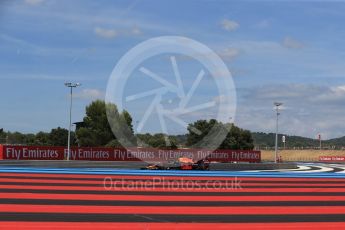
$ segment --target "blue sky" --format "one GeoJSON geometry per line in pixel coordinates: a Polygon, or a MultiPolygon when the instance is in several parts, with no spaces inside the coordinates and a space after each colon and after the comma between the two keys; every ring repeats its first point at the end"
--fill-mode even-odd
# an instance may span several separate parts
{"type": "MultiPolygon", "coordinates": [[[[0,127],[13,131],[29,132],[46,131],[58,126],[68,127],[68,93],[63,83],[67,81],[81,82],[83,86],[75,90],[73,113],[73,121],[78,121],[82,119],[86,105],[95,99],[103,99],[108,79],[115,65],[126,52],[139,43],[153,37],[170,35],[187,37],[199,41],[212,49],[223,59],[233,76],[237,94],[237,106],[235,123],[241,127],[255,131],[274,132],[274,120],[273,101],[284,101],[284,110],[281,117],[281,131],[285,133],[314,137],[320,132],[326,139],[345,135],[345,39],[345,1],[229,1],[193,0],[161,1],[155,0],[111,1],[23,0],[0,2],[0,107],[0,127]]],[[[201,82],[200,88],[196,93],[196,101],[216,98],[211,77],[201,82]]],[[[192,83],[197,73],[198,66],[182,59],[180,65],[187,75],[184,79],[187,88],[192,83]]],[[[152,69],[169,78],[169,68],[163,68],[164,57],[151,61],[152,69]]],[[[141,117],[147,105],[141,102],[128,107],[135,121],[141,117]]],[[[129,92],[140,91],[139,86],[151,85],[147,80],[136,79],[128,82],[127,88],[129,92]]],[[[153,116],[144,130],[154,132],[161,131],[153,116]]],[[[212,118],[210,111],[201,111],[186,120],[212,118]]],[[[180,133],[184,130],[171,124],[172,133],[180,133]]]]}

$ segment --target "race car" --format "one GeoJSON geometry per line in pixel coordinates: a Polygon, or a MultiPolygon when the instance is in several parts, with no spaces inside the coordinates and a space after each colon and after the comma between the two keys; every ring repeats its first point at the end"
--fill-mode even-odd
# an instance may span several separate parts
{"type": "Polygon", "coordinates": [[[193,159],[186,157],[181,157],[174,161],[166,164],[162,163],[159,163],[151,164],[144,168],[142,169],[153,170],[209,170],[209,167],[210,163],[208,160],[204,159],[199,160],[196,162],[193,161],[193,159]]]}

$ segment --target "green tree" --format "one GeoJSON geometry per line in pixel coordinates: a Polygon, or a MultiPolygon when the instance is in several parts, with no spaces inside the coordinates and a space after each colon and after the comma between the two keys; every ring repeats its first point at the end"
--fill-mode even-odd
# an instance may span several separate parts
{"type": "MultiPolygon", "coordinates": [[[[58,127],[56,128],[51,130],[51,131],[49,134],[49,144],[53,146],[66,146],[68,143],[68,130],[60,127],[58,127]]],[[[74,145],[75,142],[74,137],[74,132],[71,132],[71,145],[74,145]]]]}
{"type": "Polygon", "coordinates": [[[231,126],[229,130],[229,132],[226,137],[222,143],[219,147],[219,149],[225,149],[244,150],[250,150],[254,148],[253,139],[249,130],[244,130],[232,124],[225,124],[229,126],[231,126]]]}
{"type": "Polygon", "coordinates": [[[37,145],[43,146],[48,145],[49,145],[49,133],[44,132],[40,131],[42,132],[38,132],[35,136],[35,140],[34,144],[37,145]]]}
{"type": "Polygon", "coordinates": [[[24,135],[19,132],[12,132],[14,133],[8,132],[7,135],[7,140],[8,144],[27,144],[23,142],[26,140],[25,139],[24,135]]]}
{"type": "Polygon", "coordinates": [[[241,129],[232,124],[224,124],[214,119],[208,120],[199,120],[193,123],[188,125],[187,146],[201,148],[207,148],[228,149],[239,150],[237,149],[245,150],[254,148],[253,140],[249,131],[241,129]],[[211,139],[205,138],[208,135],[214,138],[223,136],[224,133],[226,135],[225,139],[221,142],[219,146],[214,146],[211,139]]]}
{"type": "Polygon", "coordinates": [[[30,134],[26,134],[25,137],[26,141],[24,142],[28,145],[35,145],[36,139],[36,135],[31,133],[30,134]]]}
{"type": "Polygon", "coordinates": [[[76,133],[77,141],[78,145],[81,146],[98,146],[98,143],[96,133],[92,130],[88,128],[84,127],[78,129],[76,133]]]}
{"type": "Polygon", "coordinates": [[[116,139],[115,139],[113,140],[112,140],[104,146],[107,147],[114,147],[112,148],[116,147],[114,148],[119,148],[123,147],[121,143],[116,139]]]}
{"type": "Polygon", "coordinates": [[[193,123],[189,124],[187,128],[188,132],[187,137],[187,145],[190,146],[194,145],[196,147],[203,147],[198,145],[199,141],[200,141],[205,138],[206,134],[207,136],[208,134],[214,125],[215,126],[217,123],[218,122],[214,119],[209,120],[211,121],[203,120],[199,120],[193,123]]]}
{"type": "Polygon", "coordinates": [[[131,116],[128,111],[124,110],[121,115],[123,120],[128,127],[129,128],[129,132],[133,134],[134,133],[133,128],[132,121],[133,121],[131,116]]]}
{"type": "Polygon", "coordinates": [[[2,127],[0,130],[0,143],[6,143],[7,137],[6,131],[5,133],[2,127]]]}
{"type": "Polygon", "coordinates": [[[132,119],[129,113],[126,111],[119,113],[117,108],[115,104],[107,104],[101,100],[96,100],[86,107],[86,114],[83,120],[84,124],[82,128],[78,129],[77,133],[76,133],[79,146],[101,146],[110,145],[116,143],[114,140],[116,140],[121,142],[129,140],[134,141],[133,136],[132,119]],[[116,138],[112,131],[112,129],[116,131],[120,131],[123,135],[123,139],[119,140],[116,138]]]}
{"type": "Polygon", "coordinates": [[[177,149],[177,142],[175,138],[171,136],[169,136],[165,134],[160,133],[152,135],[148,133],[144,134],[137,134],[138,140],[138,145],[142,147],[152,147],[162,149],[177,149]]]}

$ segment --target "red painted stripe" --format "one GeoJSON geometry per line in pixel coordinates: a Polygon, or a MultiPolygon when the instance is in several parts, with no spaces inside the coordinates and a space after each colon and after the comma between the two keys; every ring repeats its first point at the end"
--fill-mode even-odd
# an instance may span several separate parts
{"type": "Polygon", "coordinates": [[[155,175],[151,176],[133,175],[106,175],[106,173],[103,175],[93,175],[71,174],[59,174],[37,173],[0,173],[0,176],[12,176],[35,177],[58,178],[96,178],[103,179],[106,177],[125,179],[143,179],[164,178],[167,180],[182,180],[180,179],[189,180],[233,180],[237,178],[243,181],[249,180],[264,181],[288,181],[292,182],[299,181],[312,181],[317,182],[325,181],[344,182],[345,184],[345,179],[339,178],[326,178],[328,179],[322,178],[266,178],[244,177],[207,177],[197,176],[199,177],[193,176],[167,176],[155,175]]]}
{"type": "Polygon", "coordinates": [[[128,230],[196,230],[194,229],[203,230],[217,229],[222,230],[245,230],[249,229],[256,230],[294,230],[299,229],[308,230],[345,229],[345,222],[313,223],[315,222],[303,223],[239,223],[148,223],[96,223],[84,223],[62,222],[0,222],[0,229],[16,229],[39,230],[51,229],[53,230],[58,229],[73,230],[77,229],[90,230],[98,229],[111,230],[115,229],[128,230]]]}
{"type": "MultiPolygon", "coordinates": [[[[60,179],[62,180],[40,179],[20,179],[0,178],[0,182],[10,182],[33,183],[40,183],[43,185],[47,183],[54,183],[58,184],[62,183],[67,184],[95,184],[102,185],[104,182],[104,180],[95,181],[91,180],[66,180],[60,179]]],[[[284,183],[277,183],[269,181],[264,183],[255,183],[243,181],[239,178],[235,181],[233,183],[239,182],[243,187],[248,186],[273,186],[277,187],[286,186],[296,186],[300,187],[307,186],[326,186],[341,187],[345,186],[345,183],[331,183],[327,184],[319,183],[297,184],[293,181],[284,183]]],[[[139,185],[142,184],[150,184],[159,186],[168,185],[173,183],[167,180],[161,180],[157,179],[153,180],[133,181],[129,181],[120,179],[114,179],[112,182],[118,185],[127,185],[135,183],[139,185]]],[[[191,185],[195,182],[195,184],[203,186],[211,185],[215,182],[217,183],[217,186],[230,186],[232,181],[225,183],[217,181],[211,181],[205,182],[186,180],[178,180],[174,182],[175,183],[177,182],[181,185],[187,185],[185,186],[191,185]]],[[[110,180],[106,180],[107,184],[110,180]]]]}
{"type": "Polygon", "coordinates": [[[345,206],[302,206],[280,207],[263,207],[259,206],[243,207],[232,206],[230,207],[196,207],[174,206],[95,206],[73,205],[40,205],[2,204],[0,207],[0,212],[10,212],[21,213],[25,212],[34,213],[38,213],[42,212],[47,213],[73,213],[114,214],[169,214],[184,215],[188,214],[199,215],[205,215],[209,214],[216,215],[254,215],[265,214],[269,215],[304,214],[345,214],[345,206]]]}
{"type": "MultiPolygon", "coordinates": [[[[328,184],[319,183],[301,184],[297,184],[293,182],[283,183],[249,183],[245,181],[238,179],[235,181],[231,181],[223,183],[224,182],[214,181],[203,182],[197,181],[197,182],[189,180],[180,180],[173,182],[166,180],[160,180],[158,179],[154,180],[130,181],[117,179],[112,181],[118,185],[127,185],[135,183],[139,185],[147,183],[159,186],[168,185],[173,183],[181,185],[186,185],[186,186],[190,185],[194,183],[201,186],[206,186],[216,182],[218,186],[229,186],[232,182],[236,184],[236,181],[241,183],[242,187],[249,186],[273,186],[277,187],[288,186],[294,186],[298,187],[309,186],[322,186],[345,187],[345,184],[341,183],[332,183],[328,184]]],[[[43,185],[48,183],[63,184],[92,184],[101,185],[105,182],[102,180],[97,181],[89,180],[63,180],[40,179],[20,179],[0,178],[0,182],[13,182],[28,183],[29,186],[31,182],[32,183],[40,183],[43,185]]],[[[105,181],[108,183],[108,180],[105,181]]]]}
{"type": "Polygon", "coordinates": [[[95,180],[66,180],[60,179],[62,180],[43,179],[30,179],[25,178],[21,179],[1,178],[0,177],[0,182],[13,182],[32,183],[43,183],[41,184],[48,183],[56,183],[75,184],[103,184],[103,180],[93,181],[95,180]]]}
{"type": "Polygon", "coordinates": [[[0,199],[41,199],[64,200],[117,200],[121,201],[125,200],[132,201],[345,201],[345,196],[164,196],[132,195],[108,195],[86,194],[65,194],[23,193],[0,193],[0,199]]]}
{"type": "Polygon", "coordinates": [[[251,192],[304,192],[316,192],[314,193],[323,192],[345,192],[345,188],[247,188],[243,187],[242,189],[238,188],[219,188],[210,186],[206,188],[195,188],[191,187],[185,188],[181,188],[181,186],[161,187],[143,187],[139,186],[134,188],[130,186],[114,187],[107,187],[107,189],[102,186],[100,187],[93,187],[69,186],[47,186],[17,185],[0,185],[0,189],[34,189],[57,190],[64,190],[87,191],[143,191],[172,192],[233,192],[244,192],[242,193],[251,192]]]}

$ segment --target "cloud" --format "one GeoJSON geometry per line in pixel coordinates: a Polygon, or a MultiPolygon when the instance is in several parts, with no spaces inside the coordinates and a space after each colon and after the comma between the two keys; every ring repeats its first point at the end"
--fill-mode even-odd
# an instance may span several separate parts
{"type": "Polygon", "coordinates": [[[137,26],[135,26],[129,29],[116,30],[114,29],[107,29],[100,27],[95,27],[94,32],[94,33],[100,37],[108,39],[111,39],[120,36],[134,36],[142,34],[142,33],[141,29],[137,26]]]}
{"type": "Polygon", "coordinates": [[[325,102],[329,103],[340,102],[345,102],[345,85],[338,85],[340,86],[331,87],[327,90],[324,91],[324,92],[317,95],[314,96],[316,97],[313,97],[312,101],[319,102],[325,102]]]}
{"type": "Polygon", "coordinates": [[[219,52],[218,53],[221,58],[225,60],[232,60],[238,56],[240,55],[240,50],[235,48],[225,48],[225,49],[219,52]]]}
{"type": "Polygon", "coordinates": [[[101,99],[105,97],[104,92],[101,91],[97,89],[84,89],[80,92],[74,93],[73,97],[81,99],[90,99],[92,100],[97,99],[101,99]]]}
{"type": "Polygon", "coordinates": [[[315,104],[320,105],[324,103],[328,106],[345,105],[345,85],[331,86],[303,85],[305,84],[284,84],[280,85],[268,85],[253,89],[246,95],[251,98],[255,98],[257,100],[265,101],[284,100],[293,102],[293,104],[307,104],[305,105],[315,104]]]}
{"type": "MultiPolygon", "coordinates": [[[[241,54],[241,51],[240,50],[236,48],[231,47],[229,48],[218,49],[216,52],[199,52],[191,53],[190,56],[184,55],[175,55],[176,58],[181,61],[191,61],[197,59],[195,58],[206,59],[214,57],[214,53],[215,53],[225,61],[231,61],[237,57],[241,54]]],[[[170,59],[170,55],[162,57],[165,59],[170,59]]]]}
{"type": "Polygon", "coordinates": [[[345,135],[345,110],[343,109],[345,105],[345,85],[328,86],[324,86],[301,84],[282,84],[278,85],[266,85],[255,88],[249,88],[238,93],[239,97],[237,114],[239,126],[255,131],[274,132],[274,123],[275,115],[272,102],[277,101],[283,102],[286,107],[282,112],[280,129],[282,133],[312,137],[321,132],[325,138],[333,138],[345,135]]]}
{"type": "Polygon", "coordinates": [[[254,97],[258,100],[291,99],[298,99],[302,98],[305,99],[309,97],[309,96],[313,97],[316,95],[318,95],[327,90],[329,90],[329,88],[320,86],[316,86],[299,84],[283,84],[279,85],[267,85],[253,89],[250,92],[250,97],[254,97]]]}
{"type": "Polygon", "coordinates": [[[285,37],[283,40],[282,45],[287,48],[292,49],[299,49],[304,48],[305,44],[297,40],[290,37],[285,37]]]}
{"type": "Polygon", "coordinates": [[[115,31],[117,30],[111,29],[107,29],[99,27],[95,27],[94,32],[97,35],[103,38],[110,39],[115,37],[119,34],[115,31]]]}
{"type": "Polygon", "coordinates": [[[38,5],[44,2],[46,0],[24,0],[24,2],[30,5],[38,5]]]}
{"type": "Polygon", "coordinates": [[[218,104],[221,103],[228,102],[227,99],[228,98],[224,95],[217,95],[219,96],[215,96],[212,100],[216,103],[218,104]]]}
{"type": "Polygon", "coordinates": [[[239,28],[240,24],[235,21],[227,19],[224,19],[221,23],[222,28],[227,31],[234,31],[239,28]]]}
{"type": "Polygon", "coordinates": [[[130,31],[132,35],[138,35],[142,34],[142,32],[139,27],[135,26],[136,27],[133,27],[131,31],[130,31]]]}

